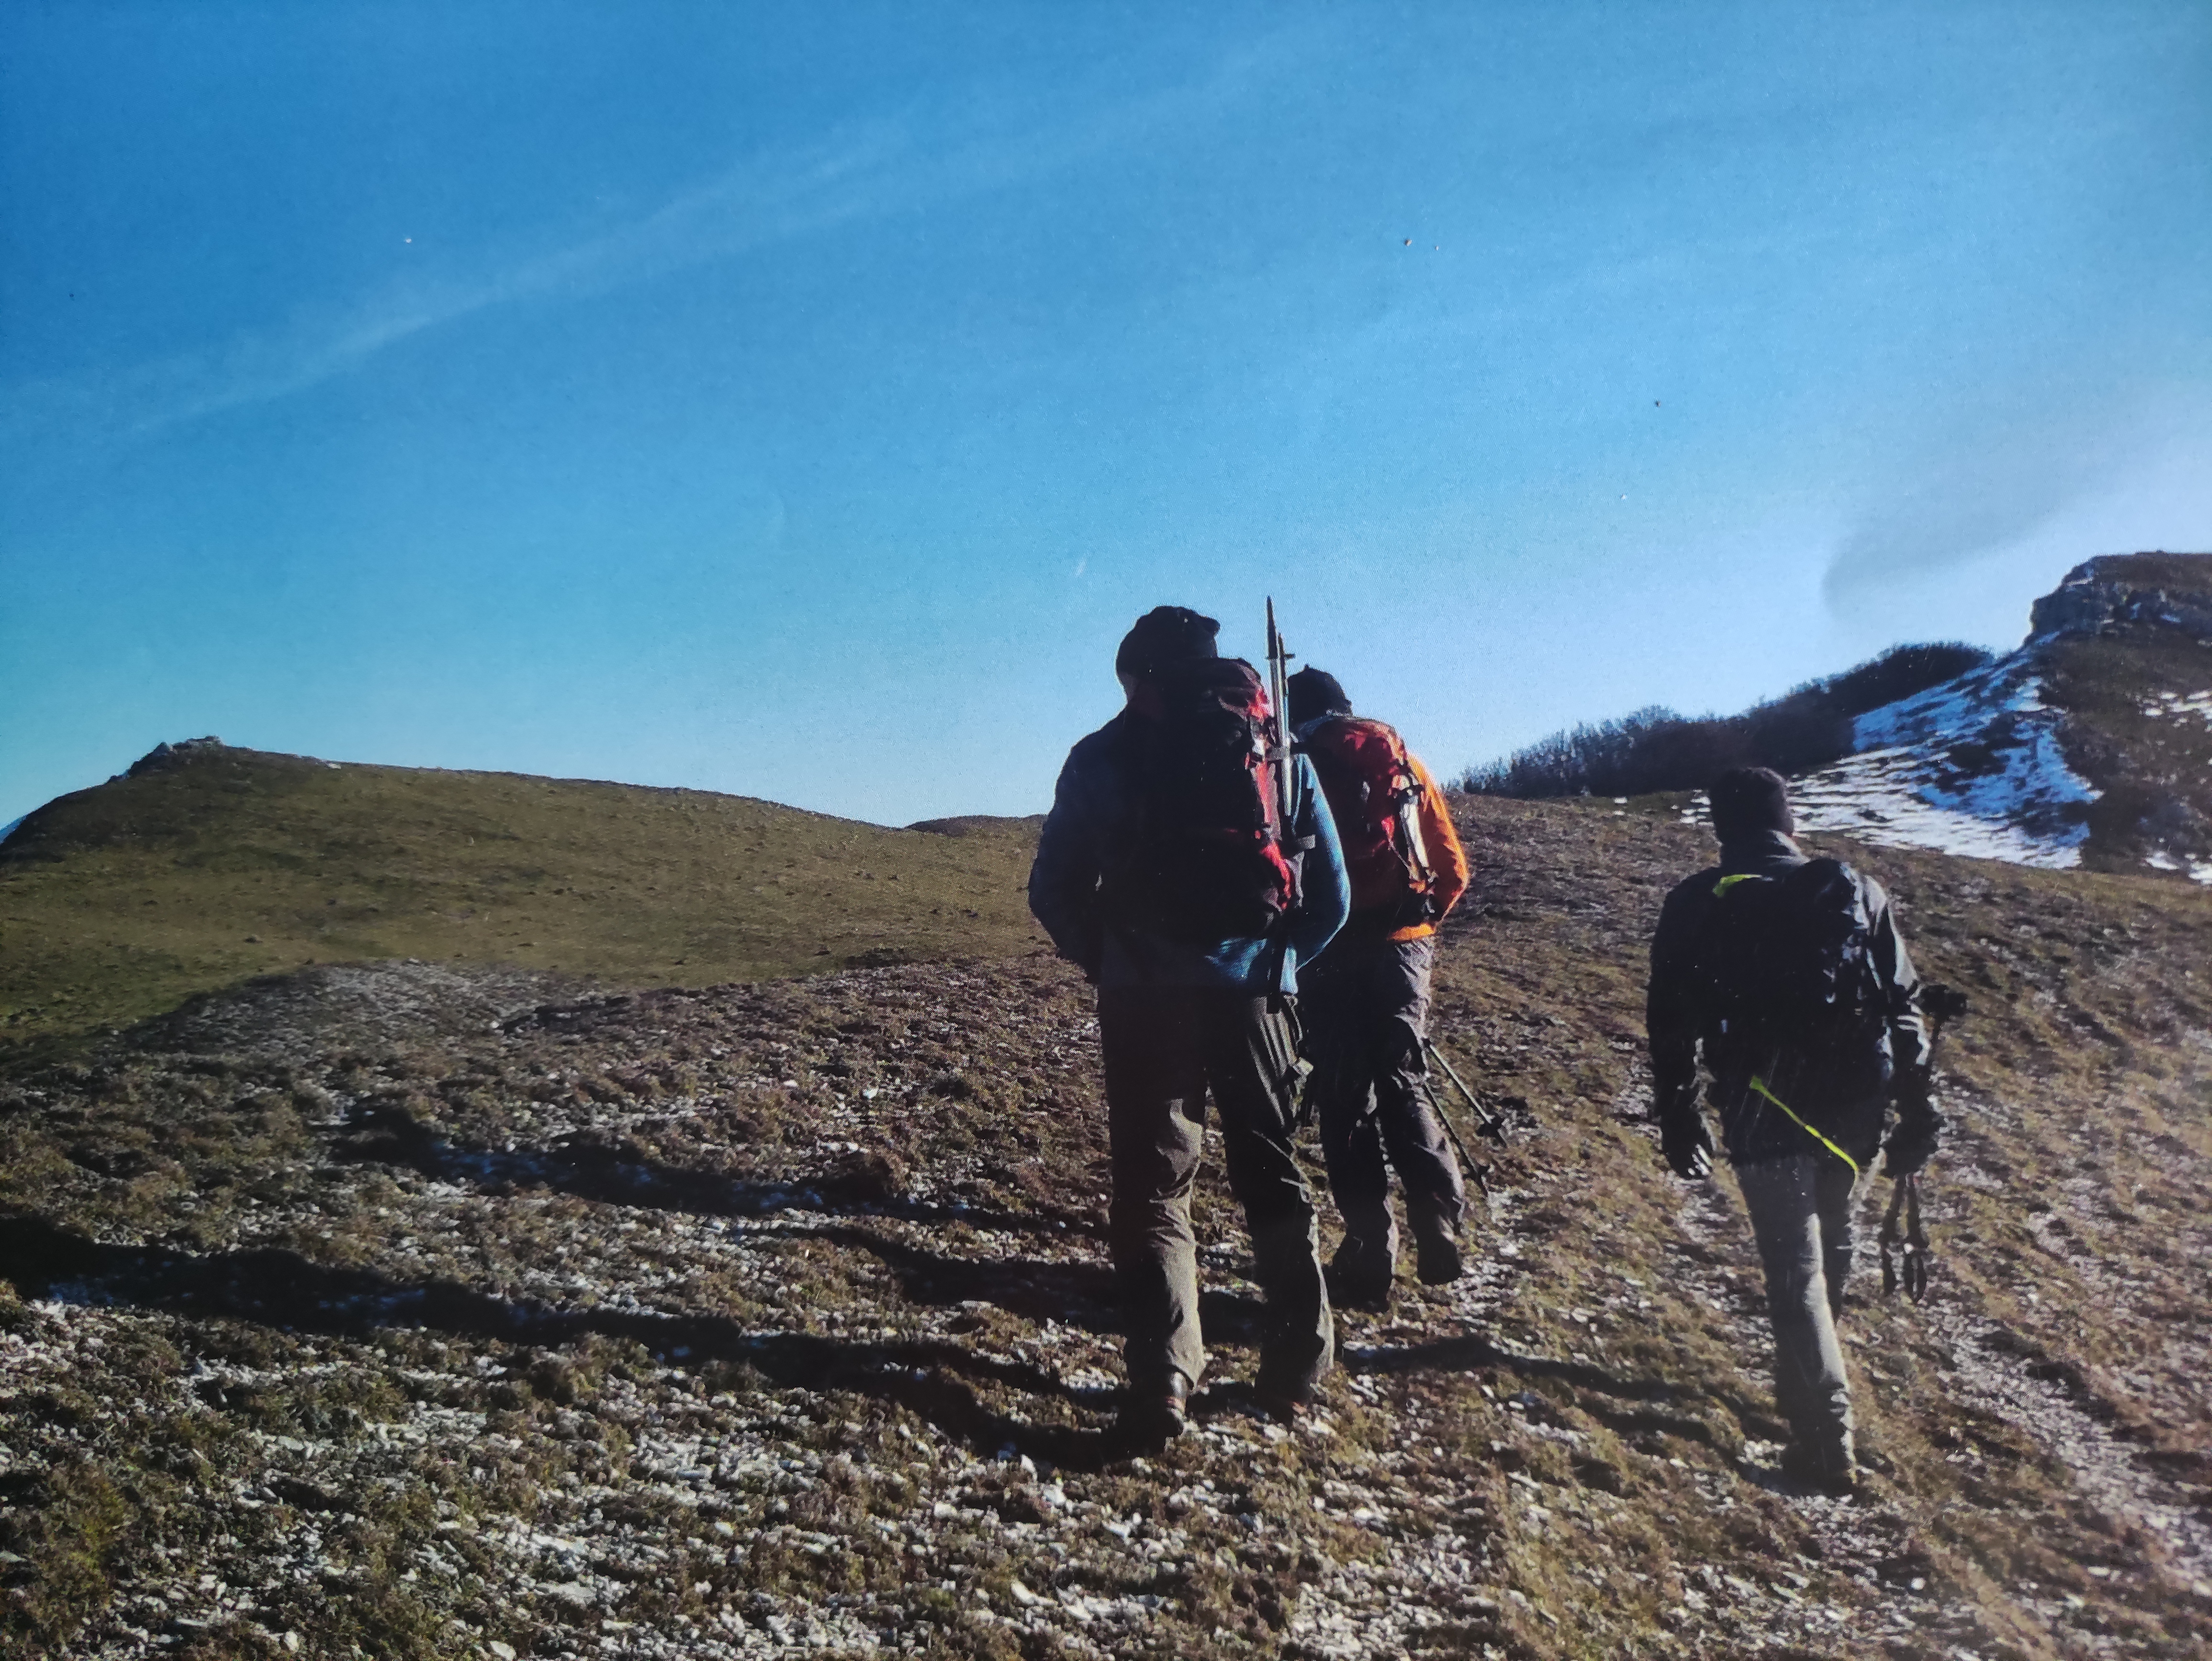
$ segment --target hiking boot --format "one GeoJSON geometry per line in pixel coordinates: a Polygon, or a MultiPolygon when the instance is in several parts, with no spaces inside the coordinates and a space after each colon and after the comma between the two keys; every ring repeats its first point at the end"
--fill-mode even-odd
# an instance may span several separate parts
{"type": "Polygon", "coordinates": [[[1333,1307],[1379,1314],[1388,1313],[1392,1301],[1395,1275],[1394,1254],[1387,1249],[1369,1245],[1355,1236],[1347,1236],[1326,1267],[1324,1279],[1333,1307]]]}
{"type": "Polygon", "coordinates": [[[1339,1310],[1378,1314],[1388,1314],[1392,1304],[1394,1289],[1391,1279],[1380,1279],[1369,1273],[1349,1274],[1334,1261],[1325,1267],[1324,1279],[1332,1308],[1339,1310]]]}
{"type": "Polygon", "coordinates": [[[1286,1389],[1279,1387],[1263,1376],[1252,1385],[1253,1397],[1261,1412],[1273,1421],[1296,1427],[1310,1416],[1317,1396],[1317,1391],[1311,1384],[1286,1389]]]}
{"type": "Polygon", "coordinates": [[[1188,1385],[1177,1373],[1167,1389],[1129,1392],[1109,1435],[1109,1444],[1129,1457],[1158,1454],[1188,1431],[1188,1385]]]}
{"type": "Polygon", "coordinates": [[[1858,1490],[1858,1469],[1849,1448],[1822,1448],[1795,1439],[1784,1450],[1779,1463],[1782,1473],[1787,1478],[1831,1497],[1849,1498],[1858,1490]]]}
{"type": "Polygon", "coordinates": [[[1422,1235],[1417,1241],[1417,1275],[1422,1284],[1431,1286],[1446,1285],[1456,1281],[1463,1275],[1465,1266],[1462,1252],[1456,1240],[1448,1234],[1422,1235]]]}

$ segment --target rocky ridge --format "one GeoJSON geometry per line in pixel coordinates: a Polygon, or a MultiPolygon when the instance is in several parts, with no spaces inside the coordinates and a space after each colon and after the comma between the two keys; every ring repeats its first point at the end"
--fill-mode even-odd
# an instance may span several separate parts
{"type": "Polygon", "coordinates": [[[2204,713],[2212,683],[2212,554],[2106,556],[2083,563],[2033,607],[2029,637],[2018,650],[1943,684],[1857,718],[1849,756],[1792,781],[1802,824],[1886,846],[1919,847],[2051,868],[2072,868],[2087,857],[2100,867],[2175,871],[2212,884],[2212,715],[2204,713]]]}

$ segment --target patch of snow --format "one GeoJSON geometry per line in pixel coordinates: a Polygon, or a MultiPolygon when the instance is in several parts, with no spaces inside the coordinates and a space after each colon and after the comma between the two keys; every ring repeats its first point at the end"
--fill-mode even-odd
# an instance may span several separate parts
{"type": "Polygon", "coordinates": [[[2164,849],[2157,849],[2145,856],[2144,863],[2152,868],[2167,872],[2184,872],[2193,880],[2201,884],[2212,885],[2212,861],[2200,861],[2177,856],[2164,849]]]}
{"type": "Polygon", "coordinates": [[[1862,715],[1854,723],[1853,750],[1864,751],[1940,740],[1955,741],[1974,733],[1998,717],[2045,712],[2035,663],[2026,653],[2014,653],[1920,693],[1862,715]]]}
{"type": "Polygon", "coordinates": [[[2087,834],[2087,808],[2099,793],[2069,767],[2057,743],[2058,713],[2044,704],[2034,660],[2018,653],[1858,718],[1853,733],[1856,754],[1791,782],[1792,802],[1801,829],[1844,833],[1878,845],[1916,847],[2048,868],[2075,867],[2087,834]]]}
{"type": "Polygon", "coordinates": [[[2212,726],[2212,689],[2187,695],[2170,691],[2160,693],[2150,702],[2141,706],[2142,715],[2152,718],[2177,718],[2193,716],[2212,726]]]}

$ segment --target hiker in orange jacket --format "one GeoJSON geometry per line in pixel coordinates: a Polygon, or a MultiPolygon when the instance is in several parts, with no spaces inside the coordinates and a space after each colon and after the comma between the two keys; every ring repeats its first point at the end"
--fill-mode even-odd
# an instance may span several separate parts
{"type": "Polygon", "coordinates": [[[1457,1280],[1463,1269],[1464,1180],[1428,1086],[1424,1044],[1437,927],[1467,889],[1469,867],[1441,791],[1427,770],[1385,723],[1356,717],[1340,684],[1327,672],[1308,667],[1289,679],[1290,718],[1300,749],[1313,761],[1337,824],[1351,885],[1352,916],[1334,942],[1303,974],[1301,1001],[1327,1170],[1346,1234],[1331,1264],[1332,1296],[1341,1307],[1387,1310],[1395,1280],[1397,1234],[1388,1193],[1392,1168],[1404,1188],[1420,1281],[1437,1285],[1457,1280]]]}

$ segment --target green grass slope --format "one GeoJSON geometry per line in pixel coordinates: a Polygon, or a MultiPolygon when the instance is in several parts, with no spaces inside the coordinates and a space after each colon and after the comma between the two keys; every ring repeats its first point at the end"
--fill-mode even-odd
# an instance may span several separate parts
{"type": "Polygon", "coordinates": [[[500,963],[586,974],[613,983],[697,985],[884,962],[1016,952],[1037,939],[1021,891],[1035,832],[1034,821],[966,819],[955,835],[884,829],[736,796],[521,776],[351,765],[194,742],[118,780],[49,803],[0,846],[0,1052],[130,1023],[205,990],[310,963],[404,958],[500,963]]]}

